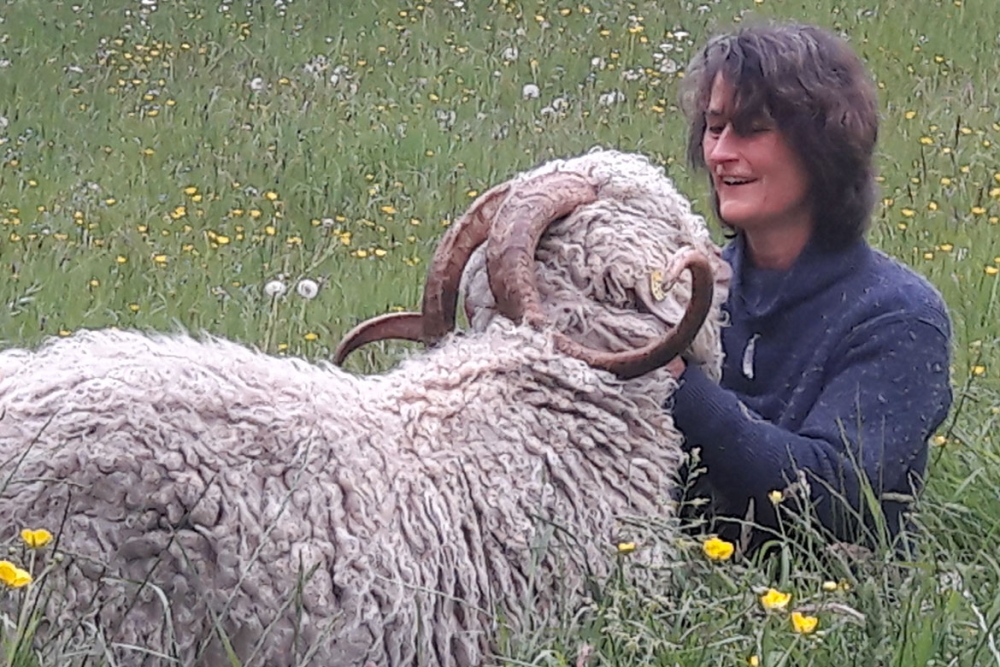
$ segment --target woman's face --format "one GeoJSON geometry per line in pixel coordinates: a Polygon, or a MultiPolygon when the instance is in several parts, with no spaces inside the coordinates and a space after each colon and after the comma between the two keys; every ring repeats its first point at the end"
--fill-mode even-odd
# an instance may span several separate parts
{"type": "Polygon", "coordinates": [[[720,218],[727,224],[748,233],[792,227],[812,228],[812,213],[808,195],[808,175],[799,158],[770,119],[763,118],[753,124],[749,133],[742,136],[736,132],[731,121],[734,90],[719,74],[714,80],[706,115],[706,127],[703,139],[703,154],[718,198],[720,218]]]}

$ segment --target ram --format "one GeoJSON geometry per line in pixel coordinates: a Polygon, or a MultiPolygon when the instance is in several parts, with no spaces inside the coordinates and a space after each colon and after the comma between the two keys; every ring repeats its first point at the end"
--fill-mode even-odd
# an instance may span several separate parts
{"type": "Polygon", "coordinates": [[[6,462],[0,507],[7,539],[25,527],[57,531],[60,562],[47,574],[43,607],[49,633],[75,633],[83,643],[99,632],[119,664],[227,664],[229,651],[245,665],[475,665],[486,659],[500,626],[516,634],[533,618],[585,598],[588,582],[608,575],[615,543],[636,537],[634,518],[668,518],[682,442],[664,405],[677,383],[662,365],[680,352],[718,376],[720,312],[728,275],[703,225],[661,171],[639,156],[601,151],[545,164],[484,194],[447,233],[430,264],[422,313],[387,315],[361,325],[345,337],[336,361],[364,343],[395,337],[427,343],[385,374],[365,378],[324,363],[272,357],[222,339],[103,330],[82,332],[32,349],[0,352],[0,453],[6,462]],[[462,282],[470,328],[454,333],[462,282]]]}

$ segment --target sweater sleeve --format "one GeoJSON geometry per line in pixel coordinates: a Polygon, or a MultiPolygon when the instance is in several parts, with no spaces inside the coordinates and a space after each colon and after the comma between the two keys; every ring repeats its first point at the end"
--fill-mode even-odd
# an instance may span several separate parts
{"type": "Polygon", "coordinates": [[[793,433],[761,418],[738,400],[735,394],[713,383],[699,369],[689,366],[674,397],[674,420],[691,445],[699,447],[709,483],[725,507],[746,509],[748,500],[754,498],[758,522],[770,526],[776,521],[767,493],[786,488],[799,469],[807,475],[817,518],[841,540],[857,540],[857,515],[862,506],[862,472],[882,504],[891,533],[898,530],[898,514],[906,502],[884,497],[885,493],[907,494],[919,480],[910,479],[913,470],[922,475],[926,460],[928,438],[945,417],[952,401],[949,380],[949,330],[946,318],[920,318],[885,315],[856,328],[840,347],[836,367],[824,369],[828,380],[798,432],[793,433]],[[846,499],[852,511],[847,510],[838,498],[846,499]]]}

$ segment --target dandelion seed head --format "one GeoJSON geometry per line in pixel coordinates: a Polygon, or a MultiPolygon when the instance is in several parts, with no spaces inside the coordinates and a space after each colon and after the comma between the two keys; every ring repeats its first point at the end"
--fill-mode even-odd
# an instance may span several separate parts
{"type": "Polygon", "coordinates": [[[279,297],[283,295],[287,292],[287,286],[283,281],[275,279],[267,282],[264,286],[264,292],[267,297],[279,297]]]}
{"type": "Polygon", "coordinates": [[[319,287],[318,283],[310,279],[304,278],[297,283],[296,290],[297,294],[303,298],[310,300],[314,298],[318,295],[319,287]]]}

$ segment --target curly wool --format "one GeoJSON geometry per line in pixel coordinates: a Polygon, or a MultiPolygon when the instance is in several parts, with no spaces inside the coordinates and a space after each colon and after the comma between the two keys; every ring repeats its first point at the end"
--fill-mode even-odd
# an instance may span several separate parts
{"type": "MultiPolygon", "coordinates": [[[[619,537],[619,516],[669,516],[669,492],[680,454],[660,439],[674,427],[659,405],[673,389],[673,381],[648,379],[632,388],[550,349],[541,334],[499,320],[480,336],[459,337],[381,377],[361,380],[328,366],[270,357],[222,340],[158,337],[111,330],[86,332],[52,342],[33,353],[14,350],[0,354],[0,439],[6,459],[17,455],[14,445],[33,444],[0,500],[7,536],[19,526],[62,527],[59,549],[73,557],[62,582],[48,581],[49,611],[64,623],[86,619],[100,608],[100,622],[118,642],[173,652],[183,663],[192,665],[217,616],[243,664],[300,664],[310,646],[315,652],[308,664],[469,665],[481,662],[499,612],[513,629],[522,626],[523,602],[532,600],[540,609],[581,588],[584,573],[605,577],[608,550],[619,537]],[[570,529],[580,543],[538,549],[542,517],[570,529]],[[150,586],[135,594],[143,580],[161,589],[170,606],[170,622],[165,624],[163,602],[150,586]],[[293,599],[301,576],[301,610],[297,638],[293,599]],[[248,661],[260,639],[258,662],[248,661]]],[[[221,646],[214,642],[200,664],[219,664],[221,646]]],[[[127,664],[154,664],[133,653],[122,657],[127,664]]]]}
{"type": "MultiPolygon", "coordinates": [[[[667,262],[681,249],[689,246],[705,254],[712,262],[717,281],[711,314],[685,354],[689,362],[699,365],[716,382],[721,376],[721,328],[724,324],[721,306],[726,300],[731,271],[712,242],[704,219],[692,212],[689,202],[679,194],[661,169],[640,155],[597,149],[578,157],[548,162],[518,177],[515,181],[528,180],[542,174],[565,171],[587,174],[598,183],[598,200],[579,208],[549,227],[536,252],[536,274],[543,307],[555,329],[588,346],[613,351],[636,349],[662,334],[663,324],[655,317],[637,312],[635,285],[648,280],[654,271],[665,271],[667,262]]],[[[497,314],[486,271],[486,243],[471,258],[462,279],[472,327],[480,328],[497,314]]],[[[679,321],[691,295],[690,277],[683,273],[667,293],[663,306],[679,321]]]]}
{"type": "MultiPolygon", "coordinates": [[[[451,336],[436,348],[414,356],[383,376],[359,378],[322,363],[271,357],[227,341],[104,330],[53,340],[38,349],[0,352],[0,457],[16,469],[0,494],[0,513],[7,518],[0,539],[25,526],[60,530],[58,549],[70,557],[48,577],[46,614],[59,627],[85,635],[97,626],[116,644],[120,664],[162,664],[163,658],[127,647],[147,647],[194,666],[228,663],[220,632],[244,665],[474,665],[483,662],[501,625],[512,634],[585,598],[588,582],[608,577],[614,543],[638,538],[635,517],[668,517],[682,439],[662,406],[677,385],[664,370],[625,382],[555,351],[550,337],[478,308],[488,298],[475,291],[478,259],[468,272],[474,331],[451,336]]],[[[634,312],[629,283],[651,266],[665,267],[675,246],[655,240],[671,236],[676,216],[636,217],[622,226],[594,215],[564,251],[546,239],[538,256],[546,307],[558,310],[557,289],[568,315],[557,323],[617,346],[616,337],[663,333],[658,319],[634,312]],[[651,255],[602,249],[607,244],[653,243],[651,255]],[[607,311],[585,305],[588,299],[608,299],[607,311]]],[[[705,340],[717,341],[718,313],[713,311],[705,340]]],[[[569,220],[551,228],[572,236],[569,220]]]]}

